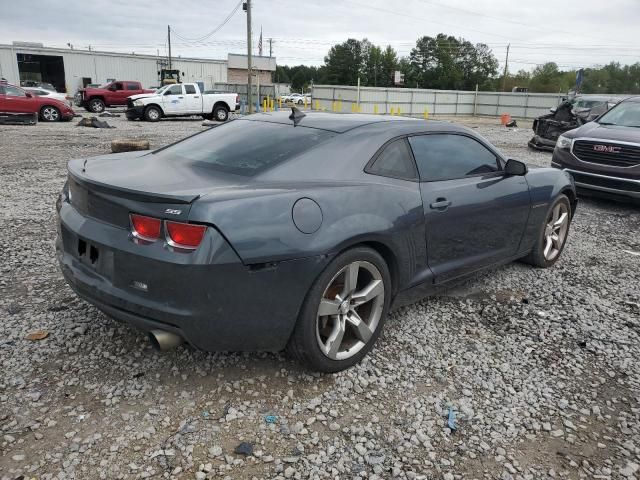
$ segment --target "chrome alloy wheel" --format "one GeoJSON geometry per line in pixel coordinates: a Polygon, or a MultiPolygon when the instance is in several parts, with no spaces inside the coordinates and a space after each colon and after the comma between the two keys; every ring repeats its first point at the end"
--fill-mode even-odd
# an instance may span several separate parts
{"type": "Polygon", "coordinates": [[[319,346],[324,355],[333,360],[343,360],[351,357],[359,352],[373,336],[378,326],[383,311],[385,300],[384,282],[381,273],[374,264],[364,261],[356,261],[345,266],[335,275],[325,290],[318,308],[316,326],[316,335],[319,346]]]}
{"type": "Polygon", "coordinates": [[[157,109],[153,108],[148,111],[148,118],[153,121],[158,120],[160,117],[159,111],[157,109]]]}
{"type": "Polygon", "coordinates": [[[549,214],[545,228],[545,244],[543,254],[547,261],[552,261],[559,255],[566,239],[569,225],[569,208],[563,203],[558,203],[549,214]]]}
{"type": "Polygon", "coordinates": [[[42,116],[44,120],[52,122],[58,120],[60,115],[59,111],[56,108],[52,107],[45,107],[42,111],[42,116]]]}

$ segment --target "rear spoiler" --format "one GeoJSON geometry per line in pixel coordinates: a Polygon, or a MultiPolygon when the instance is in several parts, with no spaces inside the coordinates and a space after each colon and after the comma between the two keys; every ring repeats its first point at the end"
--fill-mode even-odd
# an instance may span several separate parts
{"type": "Polygon", "coordinates": [[[84,187],[89,187],[93,191],[109,195],[113,195],[122,196],[135,201],[154,203],[185,204],[190,204],[201,197],[199,194],[180,195],[174,194],[152,193],[113,186],[89,179],[81,173],[81,168],[77,168],[79,163],[71,161],[68,167],[69,177],[74,181],[84,187]]]}

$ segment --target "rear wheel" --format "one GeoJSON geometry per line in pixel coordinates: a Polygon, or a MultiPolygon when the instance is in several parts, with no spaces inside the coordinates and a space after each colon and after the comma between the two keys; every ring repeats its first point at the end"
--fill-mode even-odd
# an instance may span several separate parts
{"type": "Polygon", "coordinates": [[[161,110],[157,107],[153,106],[150,106],[146,108],[144,112],[144,116],[145,120],[152,122],[156,122],[160,120],[162,116],[162,114],[161,110]]]}
{"type": "Polygon", "coordinates": [[[96,99],[91,99],[89,103],[89,111],[90,111],[94,113],[100,113],[104,111],[105,109],[105,105],[104,101],[98,98],[94,98],[96,99]]]}
{"type": "Polygon", "coordinates": [[[571,210],[571,205],[566,195],[561,194],[554,202],[549,209],[544,223],[542,225],[535,244],[531,252],[522,261],[541,268],[547,268],[552,266],[559,258],[564,248],[567,239],[572,215],[571,210]]]}
{"type": "Polygon", "coordinates": [[[287,348],[288,352],[314,370],[325,372],[335,372],[343,370],[356,364],[365,356],[374,345],[382,330],[386,318],[391,296],[391,284],[389,271],[385,262],[378,253],[368,247],[358,247],[343,253],[334,259],[320,275],[309,291],[302,308],[295,328],[287,348]]]}
{"type": "Polygon", "coordinates": [[[303,100],[299,99],[297,103],[299,104],[297,105],[303,105],[303,100]]]}
{"type": "Polygon", "coordinates": [[[214,108],[213,112],[213,116],[215,120],[223,122],[227,120],[228,118],[228,110],[223,106],[218,106],[214,108]]]}
{"type": "Polygon", "coordinates": [[[52,106],[43,106],[40,111],[40,117],[42,121],[51,122],[59,121],[61,118],[60,110],[56,107],[52,106]]]}

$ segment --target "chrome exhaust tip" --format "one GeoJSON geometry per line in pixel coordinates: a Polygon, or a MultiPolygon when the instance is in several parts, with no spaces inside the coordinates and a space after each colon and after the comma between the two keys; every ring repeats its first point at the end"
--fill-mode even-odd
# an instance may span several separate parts
{"type": "Polygon", "coordinates": [[[169,350],[174,348],[178,346],[184,342],[184,339],[180,336],[176,334],[169,332],[161,330],[151,330],[148,335],[152,346],[158,350],[163,351],[169,350]]]}

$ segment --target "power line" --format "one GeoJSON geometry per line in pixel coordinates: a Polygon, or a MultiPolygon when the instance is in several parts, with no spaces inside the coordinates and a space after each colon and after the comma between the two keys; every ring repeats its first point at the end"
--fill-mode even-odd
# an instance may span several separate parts
{"type": "Polygon", "coordinates": [[[224,27],[233,16],[243,3],[243,0],[240,0],[233,9],[223,21],[223,22],[213,29],[213,30],[201,37],[196,39],[190,39],[179,34],[174,30],[173,31],[174,34],[181,39],[188,42],[198,43],[209,38],[219,31],[220,29],[224,27]]]}

